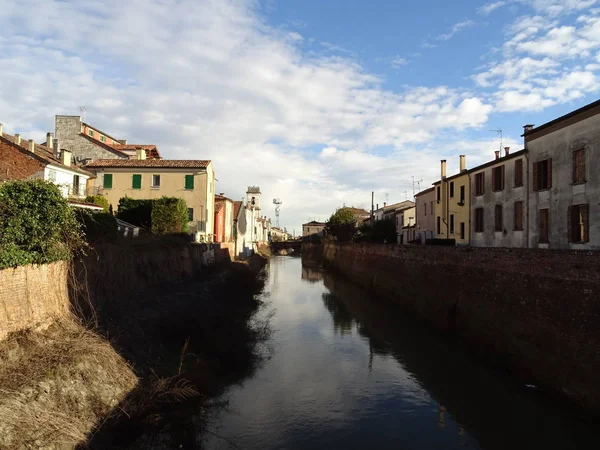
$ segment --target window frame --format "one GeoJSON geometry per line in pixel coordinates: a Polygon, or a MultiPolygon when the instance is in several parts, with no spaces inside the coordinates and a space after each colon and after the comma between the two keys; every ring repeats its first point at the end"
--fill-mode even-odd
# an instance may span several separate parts
{"type": "Polygon", "coordinates": [[[461,185],[460,188],[460,203],[464,205],[465,204],[466,196],[466,187],[465,185],[461,185]]]}
{"type": "Polygon", "coordinates": [[[159,174],[152,174],[151,188],[156,189],[157,189],[161,187],[161,175],[159,174]],[[155,177],[158,177],[158,184],[155,184],[155,177]]]}
{"type": "Polygon", "coordinates": [[[436,222],[436,227],[437,235],[441,235],[441,218],[442,217],[438,216],[436,218],[437,224],[436,222]]]}
{"type": "Polygon", "coordinates": [[[104,135],[100,135],[100,141],[102,142],[106,142],[106,137],[104,135]]]}
{"type": "Polygon", "coordinates": [[[195,184],[194,175],[186,174],[184,177],[184,189],[187,190],[194,190],[195,186],[195,184]]]}
{"type": "Polygon", "coordinates": [[[524,185],[523,174],[523,158],[518,158],[520,159],[515,160],[514,171],[514,187],[521,187],[524,185]]]}
{"type": "Polygon", "coordinates": [[[505,165],[503,164],[492,168],[492,192],[500,192],[504,190],[505,186],[505,165]]]}
{"type": "Polygon", "coordinates": [[[484,195],[485,193],[485,172],[480,172],[475,174],[474,182],[475,184],[475,191],[474,195],[478,197],[484,195]]]}
{"type": "Polygon", "coordinates": [[[139,190],[142,189],[142,174],[132,174],[132,183],[131,188],[135,190],[139,190]],[[136,183],[136,180],[138,180],[138,183],[136,183]],[[136,185],[136,184],[138,184],[137,188],[136,185]]]}
{"type": "Polygon", "coordinates": [[[450,234],[454,234],[455,228],[455,216],[454,214],[450,214],[449,227],[449,232],[450,234]]]}
{"type": "Polygon", "coordinates": [[[585,184],[587,180],[586,179],[586,157],[585,148],[581,147],[576,149],[572,151],[572,184],[574,185],[581,184],[585,184]],[[577,155],[581,155],[583,169],[582,167],[582,173],[578,173],[578,166],[577,155]]]}
{"type": "Polygon", "coordinates": [[[454,181],[450,181],[449,186],[449,196],[450,198],[454,198],[454,181]]]}
{"type": "Polygon", "coordinates": [[[109,174],[105,173],[104,175],[103,173],[103,188],[106,189],[112,189],[113,187],[113,174],[109,174]],[[110,181],[107,183],[108,179],[110,181]]]}
{"type": "Polygon", "coordinates": [[[484,209],[483,207],[479,207],[474,209],[475,216],[474,220],[475,224],[475,232],[478,233],[483,233],[484,231],[484,209]]]}
{"type": "Polygon", "coordinates": [[[501,204],[496,204],[494,208],[494,228],[495,232],[502,232],[504,229],[503,205],[501,204]]]}
{"type": "Polygon", "coordinates": [[[194,208],[189,208],[188,206],[187,210],[188,214],[188,222],[193,222],[194,212],[194,208]]]}
{"type": "Polygon", "coordinates": [[[589,242],[589,204],[585,203],[586,204],[579,204],[568,206],[568,224],[567,228],[569,243],[576,244],[584,244],[589,242]],[[578,218],[578,223],[576,229],[575,218],[576,214],[578,218]],[[575,230],[578,229],[578,239],[575,238],[575,230]]]}
{"type": "Polygon", "coordinates": [[[533,165],[533,171],[532,175],[533,179],[532,188],[533,186],[533,191],[543,191],[548,190],[552,188],[552,158],[547,158],[539,161],[536,161],[533,165]],[[545,167],[544,171],[541,167],[545,167]],[[545,172],[545,178],[543,175],[545,172]]]}
{"type": "Polygon", "coordinates": [[[94,131],[90,129],[88,129],[88,134],[90,137],[94,137],[94,131]]]}

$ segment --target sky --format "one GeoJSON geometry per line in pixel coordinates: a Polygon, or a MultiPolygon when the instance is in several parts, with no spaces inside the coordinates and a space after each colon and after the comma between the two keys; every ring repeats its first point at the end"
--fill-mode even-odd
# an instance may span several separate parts
{"type": "Polygon", "coordinates": [[[413,190],[425,189],[439,177],[439,159],[448,159],[448,175],[457,172],[460,153],[466,155],[467,168],[489,161],[500,147],[500,129],[504,146],[522,149],[522,126],[528,123],[539,125],[597,99],[600,73],[600,0],[516,0],[484,1],[299,0],[2,0],[0,11],[0,119],[6,132],[44,142],[46,132],[54,130],[54,114],[77,115],[85,105],[85,121],[109,134],[132,143],[157,144],[164,158],[212,159],[218,181],[216,190],[238,201],[250,185],[261,187],[263,214],[274,218],[273,198],[282,199],[280,225],[299,232],[304,221],[325,219],[342,205],[370,208],[372,190],[378,205],[412,199],[413,190]]]}

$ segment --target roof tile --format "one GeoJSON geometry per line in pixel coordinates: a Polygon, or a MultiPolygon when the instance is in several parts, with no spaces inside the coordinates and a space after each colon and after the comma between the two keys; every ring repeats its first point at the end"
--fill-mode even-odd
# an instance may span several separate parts
{"type": "Polygon", "coordinates": [[[134,159],[100,159],[89,162],[86,167],[89,168],[168,168],[206,168],[212,162],[209,160],[175,160],[153,159],[140,160],[134,159]]]}

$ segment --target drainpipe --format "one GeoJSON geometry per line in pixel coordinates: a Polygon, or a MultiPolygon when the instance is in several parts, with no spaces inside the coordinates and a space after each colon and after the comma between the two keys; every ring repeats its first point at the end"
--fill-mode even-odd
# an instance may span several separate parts
{"type": "Polygon", "coordinates": [[[529,187],[530,183],[529,178],[529,156],[527,148],[524,158],[526,166],[525,174],[526,178],[524,185],[525,190],[526,188],[525,195],[526,208],[525,217],[525,243],[524,248],[530,248],[529,239],[529,231],[530,233],[529,222],[530,213],[529,209],[530,197],[529,187]]]}

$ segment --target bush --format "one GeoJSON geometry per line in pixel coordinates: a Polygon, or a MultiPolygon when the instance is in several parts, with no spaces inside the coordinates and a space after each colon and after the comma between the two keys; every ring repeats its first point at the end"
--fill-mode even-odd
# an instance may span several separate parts
{"type": "Polygon", "coordinates": [[[127,197],[123,197],[119,201],[117,217],[122,220],[131,224],[149,229],[151,226],[151,222],[152,206],[153,200],[138,200],[127,197]]]}
{"type": "Polygon", "coordinates": [[[55,184],[41,180],[13,181],[0,184],[0,268],[12,267],[29,264],[42,264],[70,258],[76,249],[83,247],[85,243],[81,227],[67,201],[63,196],[55,184]]]}
{"type": "Polygon", "coordinates": [[[87,196],[85,200],[86,202],[94,204],[102,207],[104,213],[108,213],[109,211],[110,205],[107,198],[101,195],[96,195],[92,196],[87,196]]]}
{"type": "Polygon", "coordinates": [[[383,220],[375,221],[372,229],[370,224],[363,224],[360,229],[361,233],[360,240],[362,242],[385,243],[393,244],[397,242],[397,232],[395,223],[393,219],[385,219],[383,220]]]}
{"type": "Polygon", "coordinates": [[[116,239],[118,235],[118,226],[115,218],[109,213],[96,213],[82,209],[77,209],[76,216],[81,224],[86,237],[89,242],[103,241],[104,240],[112,241],[116,239]]]}
{"type": "Polygon", "coordinates": [[[184,200],[180,198],[167,197],[163,197],[153,201],[151,213],[151,229],[152,233],[161,235],[165,234],[182,233],[188,231],[188,213],[187,206],[184,200]]]}

